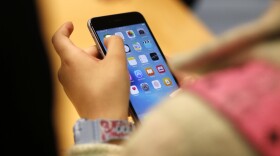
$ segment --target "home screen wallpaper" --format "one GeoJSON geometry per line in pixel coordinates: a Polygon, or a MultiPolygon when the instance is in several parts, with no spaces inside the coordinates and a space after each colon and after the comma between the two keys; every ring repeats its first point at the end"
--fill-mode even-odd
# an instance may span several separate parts
{"type": "Polygon", "coordinates": [[[98,36],[102,41],[103,47],[104,45],[103,38],[112,35],[117,35],[121,37],[124,41],[124,46],[126,54],[130,76],[130,101],[132,105],[140,120],[147,111],[152,107],[159,103],[163,98],[168,96],[174,91],[179,88],[162,56],[160,51],[156,44],[145,23],[131,25],[97,31],[98,36]]]}

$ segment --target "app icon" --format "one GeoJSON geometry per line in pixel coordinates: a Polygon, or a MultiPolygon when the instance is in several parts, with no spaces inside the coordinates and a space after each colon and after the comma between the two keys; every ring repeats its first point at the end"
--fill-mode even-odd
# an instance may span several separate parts
{"type": "Polygon", "coordinates": [[[122,32],[116,32],[115,35],[120,36],[124,41],[124,36],[122,32]]]}
{"type": "Polygon", "coordinates": [[[171,82],[170,78],[163,78],[163,81],[166,86],[168,86],[172,85],[172,80],[171,82]]]}
{"type": "Polygon", "coordinates": [[[139,35],[143,36],[146,35],[146,34],[143,28],[141,28],[137,29],[137,30],[139,34],[139,35]]]}
{"type": "Polygon", "coordinates": [[[138,56],[141,63],[147,63],[148,61],[147,57],[145,56],[147,55],[140,55],[138,56]]]}
{"type": "Polygon", "coordinates": [[[126,32],[127,36],[130,38],[135,38],[135,34],[133,30],[129,30],[127,31],[126,32]]]}
{"type": "Polygon", "coordinates": [[[106,38],[111,36],[111,34],[106,34],[102,37],[106,38]]]}
{"type": "Polygon", "coordinates": [[[164,73],[165,71],[165,69],[163,65],[157,65],[156,68],[159,73],[164,73]]]}
{"type": "Polygon", "coordinates": [[[134,85],[130,86],[130,92],[132,95],[139,94],[139,92],[138,88],[134,85]]]}
{"type": "Polygon", "coordinates": [[[133,65],[137,65],[137,62],[135,58],[133,57],[128,57],[127,59],[130,65],[135,66],[133,65]]]}
{"type": "Polygon", "coordinates": [[[124,44],[124,48],[126,53],[130,52],[130,47],[126,44],[124,44]]]}
{"type": "Polygon", "coordinates": [[[149,54],[151,55],[150,56],[153,61],[159,60],[159,58],[157,54],[158,53],[153,52],[149,54]]]}
{"type": "Polygon", "coordinates": [[[135,42],[133,43],[133,47],[136,51],[140,51],[142,48],[139,42],[135,42]]]}
{"type": "Polygon", "coordinates": [[[134,73],[137,78],[142,78],[143,76],[143,75],[141,70],[135,70],[134,73]]]}
{"type": "Polygon", "coordinates": [[[152,46],[152,45],[150,40],[144,40],[143,43],[146,48],[151,48],[152,46]]]}
{"type": "Polygon", "coordinates": [[[155,74],[153,69],[150,67],[146,68],[145,68],[147,75],[152,76],[155,74]]]}
{"type": "Polygon", "coordinates": [[[140,84],[141,88],[145,91],[149,91],[150,89],[149,90],[149,85],[146,83],[142,83],[140,84]]]}
{"type": "Polygon", "coordinates": [[[154,89],[158,89],[161,88],[161,84],[160,84],[159,80],[154,80],[153,79],[152,84],[154,88],[154,89]]]}

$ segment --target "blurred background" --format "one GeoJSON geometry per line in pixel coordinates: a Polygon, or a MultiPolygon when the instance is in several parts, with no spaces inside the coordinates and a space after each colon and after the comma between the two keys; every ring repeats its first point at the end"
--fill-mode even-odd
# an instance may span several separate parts
{"type": "MultiPolygon", "coordinates": [[[[0,51],[10,51],[10,47],[14,47],[13,56],[22,59],[13,63],[15,71],[21,71],[15,76],[18,82],[15,90],[11,90],[11,96],[16,91],[20,91],[20,97],[23,99],[18,99],[17,103],[19,106],[19,112],[13,114],[21,117],[29,113],[29,120],[36,119],[34,125],[38,127],[50,122],[48,119],[42,118],[43,113],[39,113],[51,109],[53,126],[58,155],[63,156],[67,156],[67,150],[74,144],[72,127],[77,119],[79,118],[74,108],[64,92],[57,78],[57,72],[60,65],[60,61],[51,43],[51,38],[55,31],[66,21],[72,21],[75,27],[71,39],[76,45],[85,48],[95,44],[87,27],[87,20],[92,17],[131,11],[139,11],[144,15],[160,46],[166,56],[171,56],[183,52],[190,52],[194,49],[203,45],[213,40],[223,32],[241,24],[253,20],[259,16],[265,11],[269,4],[269,0],[163,0],[75,0],[34,0],[36,3],[36,18],[28,14],[33,8],[33,6],[26,6],[26,9],[21,9],[28,4],[22,2],[16,6],[14,1],[10,3],[10,8],[15,7],[17,11],[23,11],[11,18],[4,18],[8,21],[0,26],[1,28],[11,40],[6,46],[8,48],[0,51]],[[24,16],[20,23],[25,23],[24,27],[18,27],[15,19],[20,17],[20,15],[24,16]],[[51,81],[48,80],[48,75],[44,75],[46,68],[46,63],[49,63],[50,71],[51,81]],[[20,111],[21,107],[26,104],[31,107],[25,107],[25,112],[20,111]],[[35,53],[29,53],[34,46],[38,47],[35,53]],[[36,23],[38,18],[39,30],[35,27],[36,23]],[[31,36],[40,32],[40,34],[31,39],[31,36]],[[24,33],[23,29],[27,30],[28,28],[35,31],[27,31],[24,33]],[[43,61],[35,58],[38,54],[43,61]],[[42,36],[42,44],[39,48],[40,40],[42,36]],[[30,68],[29,73],[25,72],[27,68],[30,68]],[[17,43],[23,44],[19,47],[17,43]],[[17,52],[22,52],[19,56],[17,52]],[[29,45],[25,48],[24,44],[29,45]],[[44,48],[46,53],[39,55],[44,52],[44,48]],[[48,96],[41,97],[43,94],[48,96]],[[26,64],[30,65],[25,68],[26,64]],[[48,62],[44,59],[48,58],[48,62]],[[42,105],[44,100],[44,108],[42,105]]],[[[41,133],[36,131],[35,144],[37,139],[52,137],[50,134],[39,137],[41,133]]],[[[45,141],[45,145],[39,145],[47,149],[53,147],[48,145],[52,140],[49,142],[45,141]]],[[[44,134],[49,132],[47,128],[41,127],[40,131],[44,129],[44,134]]],[[[11,57],[2,56],[2,59],[10,60],[11,57]]],[[[12,107],[6,109],[14,109],[17,105],[9,105],[12,107]]],[[[13,141],[8,137],[7,138],[12,145],[13,141]]],[[[4,11],[0,14],[7,17],[4,11]]],[[[10,66],[12,62],[8,62],[6,66],[10,66]]],[[[12,71],[8,71],[7,75],[11,75],[12,71]]],[[[14,97],[6,96],[9,100],[14,97]]],[[[29,139],[21,141],[24,143],[29,139]]],[[[22,127],[26,126],[24,122],[22,127]]]]}
{"type": "MultiPolygon", "coordinates": [[[[230,29],[241,24],[255,19],[261,15],[266,9],[269,5],[270,1],[268,0],[196,0],[195,4],[194,2],[190,3],[193,5],[193,11],[213,33],[219,35],[225,31],[230,29]]],[[[184,0],[187,1],[189,0],[184,0]]]]}

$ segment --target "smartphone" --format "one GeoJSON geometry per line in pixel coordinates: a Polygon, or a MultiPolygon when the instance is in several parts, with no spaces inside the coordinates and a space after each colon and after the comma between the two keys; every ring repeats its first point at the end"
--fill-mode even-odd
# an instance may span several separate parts
{"type": "Polygon", "coordinates": [[[171,94],[179,88],[178,82],[171,71],[165,57],[156,40],[148,24],[142,14],[138,12],[127,12],[123,13],[90,18],[87,25],[92,36],[96,43],[99,50],[104,57],[106,54],[106,49],[104,45],[104,38],[105,38],[111,35],[118,35],[123,39],[129,73],[130,75],[130,104],[129,111],[131,116],[135,122],[141,122],[141,120],[150,109],[156,105],[163,99],[171,94]]]}

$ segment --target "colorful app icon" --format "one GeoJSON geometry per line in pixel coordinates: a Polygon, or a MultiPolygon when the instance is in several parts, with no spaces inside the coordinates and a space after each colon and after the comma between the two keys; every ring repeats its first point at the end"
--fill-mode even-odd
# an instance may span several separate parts
{"type": "Polygon", "coordinates": [[[145,68],[147,75],[152,76],[155,74],[153,69],[150,67],[146,68],[145,68]]]}
{"type": "Polygon", "coordinates": [[[137,30],[139,34],[139,35],[143,36],[146,35],[146,34],[143,28],[141,28],[137,29],[137,30]]]}
{"type": "Polygon", "coordinates": [[[163,81],[166,86],[168,86],[172,85],[172,80],[171,82],[170,78],[163,78],[163,81]]]}
{"type": "Polygon", "coordinates": [[[161,84],[160,84],[159,80],[154,80],[153,79],[152,84],[155,90],[156,89],[160,89],[161,88],[161,84]]]}
{"type": "Polygon", "coordinates": [[[130,86],[130,92],[132,95],[139,94],[139,92],[138,88],[134,85],[130,86]]]}
{"type": "Polygon", "coordinates": [[[124,36],[122,32],[116,32],[115,35],[120,36],[124,41],[124,36]]]}
{"type": "Polygon", "coordinates": [[[127,59],[129,64],[132,66],[133,66],[137,65],[137,62],[135,58],[133,57],[128,57],[127,59]]]}
{"type": "Polygon", "coordinates": [[[151,90],[149,89],[149,85],[146,83],[141,83],[140,85],[142,89],[142,90],[147,91],[151,90]]]}
{"type": "Polygon", "coordinates": [[[142,78],[143,76],[143,75],[141,70],[135,70],[134,73],[137,78],[142,78]]]}
{"type": "Polygon", "coordinates": [[[156,68],[159,73],[164,73],[165,71],[165,69],[163,65],[157,65],[156,68]]]}
{"type": "Polygon", "coordinates": [[[133,45],[134,50],[139,51],[141,51],[142,48],[139,42],[134,42],[133,45]]]}
{"type": "Polygon", "coordinates": [[[129,38],[135,38],[135,34],[133,30],[127,30],[126,33],[129,38]]]}
{"type": "Polygon", "coordinates": [[[152,45],[150,40],[144,40],[143,43],[146,48],[152,48],[152,45]]]}
{"type": "Polygon", "coordinates": [[[138,56],[141,63],[147,63],[148,61],[147,57],[145,56],[147,55],[140,55],[138,56]]]}
{"type": "Polygon", "coordinates": [[[158,53],[153,52],[149,54],[151,55],[150,56],[153,61],[155,61],[159,60],[159,58],[157,54],[158,53]]]}
{"type": "Polygon", "coordinates": [[[131,51],[129,46],[126,44],[124,44],[124,48],[126,53],[130,52],[131,51]]]}

